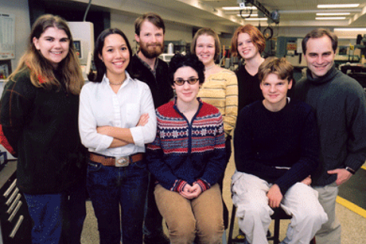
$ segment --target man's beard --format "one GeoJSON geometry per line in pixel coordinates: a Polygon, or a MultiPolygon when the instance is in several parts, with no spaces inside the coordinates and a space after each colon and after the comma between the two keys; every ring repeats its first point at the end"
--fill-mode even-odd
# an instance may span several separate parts
{"type": "Polygon", "coordinates": [[[140,43],[140,50],[145,57],[150,59],[158,57],[163,51],[164,49],[164,45],[161,43],[156,43],[155,46],[157,46],[153,49],[149,49],[148,46],[151,44],[144,44],[140,43]]]}

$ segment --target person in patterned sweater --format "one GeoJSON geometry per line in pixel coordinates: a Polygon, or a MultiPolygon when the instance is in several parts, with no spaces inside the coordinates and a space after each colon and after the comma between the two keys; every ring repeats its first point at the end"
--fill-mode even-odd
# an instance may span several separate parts
{"type": "Polygon", "coordinates": [[[177,54],[171,60],[169,70],[170,79],[177,94],[175,100],[159,107],[156,112],[158,126],[156,140],[147,146],[147,154],[148,168],[157,180],[154,193],[158,209],[166,221],[169,229],[169,235],[171,243],[192,243],[197,236],[199,243],[220,243],[224,228],[222,212],[223,208],[220,189],[217,183],[226,166],[225,155],[225,138],[222,115],[217,108],[196,97],[204,79],[204,65],[195,55],[191,54],[184,56],[177,54]]]}

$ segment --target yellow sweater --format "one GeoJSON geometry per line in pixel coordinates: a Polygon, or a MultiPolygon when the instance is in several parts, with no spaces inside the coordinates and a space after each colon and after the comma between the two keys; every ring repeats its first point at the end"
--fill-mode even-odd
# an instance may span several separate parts
{"type": "Polygon", "coordinates": [[[223,117],[225,135],[231,135],[236,123],[237,114],[238,110],[238,91],[237,78],[234,72],[223,68],[220,72],[213,74],[206,78],[198,94],[198,97],[202,98],[203,101],[208,103],[218,108],[223,117]]]}

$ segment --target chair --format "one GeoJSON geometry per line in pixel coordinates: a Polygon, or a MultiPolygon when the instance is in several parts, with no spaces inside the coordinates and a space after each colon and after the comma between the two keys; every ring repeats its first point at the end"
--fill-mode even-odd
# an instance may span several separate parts
{"type": "MultiPolygon", "coordinates": [[[[273,236],[266,237],[268,241],[269,240],[273,241],[273,244],[278,244],[280,243],[279,238],[280,224],[280,220],[285,219],[291,219],[292,217],[286,214],[284,210],[281,208],[275,208],[277,209],[273,209],[275,213],[270,217],[275,221],[274,226],[274,232],[273,236]]],[[[235,222],[236,207],[233,203],[232,213],[230,223],[229,233],[228,240],[228,244],[237,243],[241,243],[245,240],[240,239],[239,241],[232,237],[233,233],[234,224],[235,222]]],[[[315,240],[315,236],[311,241],[310,244],[316,244],[315,240]]]]}

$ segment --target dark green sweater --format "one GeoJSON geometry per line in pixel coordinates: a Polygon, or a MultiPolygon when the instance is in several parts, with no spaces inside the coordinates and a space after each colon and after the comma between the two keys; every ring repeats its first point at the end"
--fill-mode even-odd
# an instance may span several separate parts
{"type": "Polygon", "coordinates": [[[336,174],[330,175],[326,171],[338,168],[344,168],[348,166],[355,170],[359,169],[365,161],[366,157],[366,103],[364,91],[357,81],[339,71],[333,67],[324,77],[313,79],[308,69],[307,77],[299,81],[295,87],[295,97],[306,102],[315,109],[320,136],[321,149],[320,164],[312,180],[313,185],[318,186],[323,186],[333,183],[336,179],[336,174]]]}
{"type": "MultiPolygon", "coordinates": [[[[14,78],[17,82],[11,81],[7,82],[5,86],[1,101],[1,115],[0,120],[3,132],[11,147],[15,150],[15,154],[18,158],[17,173],[17,185],[22,192],[29,194],[50,194],[59,193],[70,187],[84,177],[84,149],[81,144],[78,131],[78,112],[79,96],[67,93],[64,88],[59,89],[55,88],[48,90],[41,88],[37,88],[31,84],[29,76],[29,70],[18,73],[14,78]]],[[[59,79],[59,75],[55,74],[59,79]]]]}

